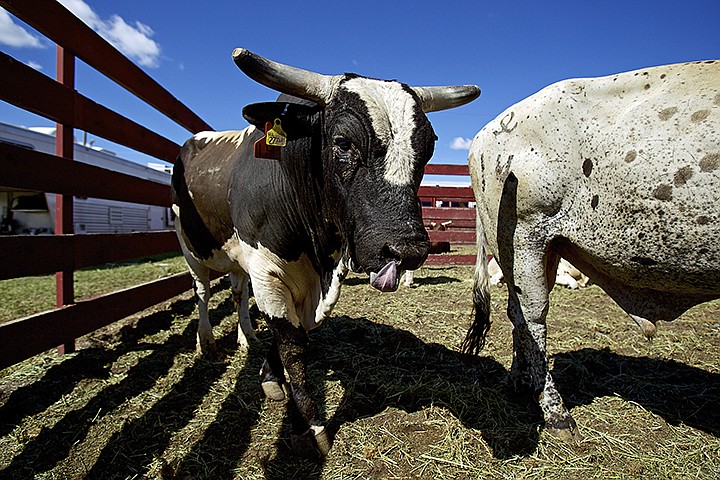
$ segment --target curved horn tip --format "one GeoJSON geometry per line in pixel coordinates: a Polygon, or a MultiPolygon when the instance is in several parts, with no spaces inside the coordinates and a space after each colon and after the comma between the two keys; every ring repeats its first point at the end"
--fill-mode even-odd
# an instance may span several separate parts
{"type": "Polygon", "coordinates": [[[232,53],[232,57],[235,62],[236,60],[236,62],[244,57],[252,55],[252,54],[249,50],[242,48],[235,48],[232,53]]]}
{"type": "Polygon", "coordinates": [[[437,111],[458,107],[466,104],[478,98],[480,94],[480,88],[475,85],[458,85],[454,86],[412,87],[421,99],[423,111],[427,113],[437,111]]]}

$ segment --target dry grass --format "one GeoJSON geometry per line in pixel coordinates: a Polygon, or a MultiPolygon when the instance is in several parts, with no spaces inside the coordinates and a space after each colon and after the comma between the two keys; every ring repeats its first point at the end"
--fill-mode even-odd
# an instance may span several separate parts
{"type": "MultiPolygon", "coordinates": [[[[187,266],[181,256],[160,255],[155,257],[117,264],[110,264],[79,270],[74,274],[75,300],[81,300],[151,281],[173,274],[187,271],[187,266]]],[[[5,322],[55,308],[55,279],[53,275],[26,277],[4,280],[0,280],[0,297],[4,300],[0,304],[0,323],[5,322]]]]}
{"type": "Polygon", "coordinates": [[[289,425],[284,404],[261,399],[257,374],[270,338],[262,320],[258,328],[261,345],[245,354],[234,346],[236,324],[228,290],[215,286],[211,314],[221,354],[210,361],[194,354],[196,310],[189,294],[81,340],[82,351],[59,359],[50,352],[0,372],[0,478],[108,478],[319,479],[624,478],[717,478],[720,474],[720,301],[693,308],[678,321],[661,325],[655,341],[647,343],[629,319],[595,286],[577,292],[557,288],[552,297],[549,346],[556,381],[585,438],[577,445],[565,445],[544,432],[536,405],[530,399],[518,397],[506,384],[511,358],[511,332],[504,314],[505,290],[494,289],[493,326],[489,343],[479,358],[457,353],[470,318],[471,267],[425,268],[415,276],[419,287],[383,295],[369,287],[366,279],[351,276],[332,318],[311,334],[310,383],[336,442],[325,460],[297,458],[289,449],[289,425]]]}

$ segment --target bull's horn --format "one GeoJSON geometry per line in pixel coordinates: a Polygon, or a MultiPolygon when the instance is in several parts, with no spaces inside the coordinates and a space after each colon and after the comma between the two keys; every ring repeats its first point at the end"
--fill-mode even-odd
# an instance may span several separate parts
{"type": "Polygon", "coordinates": [[[244,73],[257,82],[277,91],[313,101],[323,106],[329,101],[332,89],[332,76],[324,75],[278,63],[267,59],[242,48],[236,48],[232,54],[234,62],[244,73]]]}
{"type": "Polygon", "coordinates": [[[460,106],[475,100],[480,94],[480,88],[475,85],[465,85],[461,86],[442,86],[420,87],[412,87],[420,99],[420,103],[424,112],[430,112],[448,109],[460,106]]]}

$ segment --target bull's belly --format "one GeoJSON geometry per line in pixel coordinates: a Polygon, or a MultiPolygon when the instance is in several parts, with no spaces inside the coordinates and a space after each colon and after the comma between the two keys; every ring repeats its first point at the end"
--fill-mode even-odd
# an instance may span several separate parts
{"type": "MultiPolygon", "coordinates": [[[[570,209],[550,222],[550,229],[568,239],[585,261],[604,274],[628,285],[675,293],[720,294],[720,235],[720,224],[707,220],[720,214],[716,207],[676,192],[669,201],[651,200],[640,195],[618,191],[615,198],[590,202],[574,201],[570,209]]],[[[591,198],[592,192],[579,189],[576,199],[591,198]]],[[[606,191],[613,190],[608,185],[606,191]]]]}
{"type": "Polygon", "coordinates": [[[701,246],[696,249],[683,250],[681,245],[672,248],[650,249],[645,246],[623,244],[616,247],[608,247],[608,242],[584,244],[581,240],[574,244],[562,244],[558,249],[560,255],[578,267],[584,273],[595,280],[604,278],[617,284],[629,287],[647,289],[676,294],[688,294],[715,298],[720,297],[720,251],[710,251],[707,247],[701,246]]]}
{"type": "Polygon", "coordinates": [[[320,276],[315,271],[308,257],[304,254],[297,260],[287,260],[283,259],[260,244],[256,247],[242,241],[237,235],[233,235],[219,250],[213,250],[212,256],[206,259],[195,259],[205,266],[222,273],[235,272],[244,272],[250,277],[257,306],[263,312],[277,318],[286,318],[296,326],[301,326],[307,330],[317,327],[316,312],[321,296],[320,276]]]}

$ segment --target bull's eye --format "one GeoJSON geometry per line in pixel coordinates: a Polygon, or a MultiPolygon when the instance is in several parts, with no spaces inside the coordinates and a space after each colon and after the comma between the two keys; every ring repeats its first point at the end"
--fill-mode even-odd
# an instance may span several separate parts
{"type": "Polygon", "coordinates": [[[347,139],[343,137],[335,137],[334,140],[334,145],[344,152],[349,152],[352,147],[352,143],[347,139]]]}

